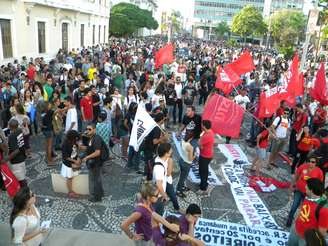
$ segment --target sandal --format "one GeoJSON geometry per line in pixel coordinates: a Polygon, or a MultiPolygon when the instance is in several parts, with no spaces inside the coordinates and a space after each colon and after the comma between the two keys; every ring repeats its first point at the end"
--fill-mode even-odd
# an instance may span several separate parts
{"type": "Polygon", "coordinates": [[[73,192],[69,192],[68,195],[69,198],[78,198],[79,196],[77,193],[73,192]]]}
{"type": "Polygon", "coordinates": [[[182,191],[178,191],[177,190],[176,195],[182,198],[186,198],[186,196],[182,191]]]}

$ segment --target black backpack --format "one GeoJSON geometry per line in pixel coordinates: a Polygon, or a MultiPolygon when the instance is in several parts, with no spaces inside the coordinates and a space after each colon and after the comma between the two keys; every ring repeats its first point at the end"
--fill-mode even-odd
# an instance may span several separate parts
{"type": "Polygon", "coordinates": [[[164,175],[166,175],[165,171],[165,167],[164,166],[161,162],[157,162],[151,161],[151,162],[147,164],[148,168],[147,180],[151,181],[153,178],[153,170],[156,165],[161,165],[164,169],[164,175]]]}

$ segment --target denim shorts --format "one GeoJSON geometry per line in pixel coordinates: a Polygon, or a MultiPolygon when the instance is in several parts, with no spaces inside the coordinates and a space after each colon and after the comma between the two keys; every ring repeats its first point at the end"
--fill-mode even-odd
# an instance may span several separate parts
{"type": "Polygon", "coordinates": [[[46,139],[52,138],[53,136],[53,132],[51,131],[43,131],[43,135],[44,135],[46,139]]]}
{"type": "Polygon", "coordinates": [[[256,154],[258,158],[262,160],[266,160],[267,159],[267,155],[266,148],[258,148],[257,146],[256,150],[256,154]]]}

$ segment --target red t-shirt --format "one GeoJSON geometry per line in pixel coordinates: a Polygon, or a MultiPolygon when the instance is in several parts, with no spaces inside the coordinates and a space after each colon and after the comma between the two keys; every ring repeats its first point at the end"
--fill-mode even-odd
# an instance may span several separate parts
{"type": "Polygon", "coordinates": [[[317,221],[315,214],[316,209],[318,205],[320,202],[320,200],[313,201],[306,199],[305,199],[301,207],[300,213],[299,214],[295,221],[295,229],[297,234],[303,238],[304,238],[304,232],[309,229],[316,229],[320,227],[328,229],[328,208],[323,206],[320,210],[319,215],[319,220],[317,221]]]}
{"type": "Polygon", "coordinates": [[[269,140],[269,131],[267,130],[262,131],[259,135],[260,135],[259,147],[261,148],[265,148],[265,150],[268,146],[269,140]]]}
{"type": "MultiPolygon", "coordinates": [[[[317,146],[318,144],[318,140],[310,136],[304,136],[300,141],[297,146],[298,149],[302,151],[310,151],[312,147],[313,146],[317,146]]],[[[320,141],[319,144],[320,146],[320,141]]]]}
{"type": "Polygon", "coordinates": [[[29,67],[26,72],[27,76],[29,80],[34,80],[36,75],[36,69],[32,66],[33,67],[29,67]]]}
{"type": "Polygon", "coordinates": [[[200,146],[200,156],[204,157],[205,158],[212,158],[213,156],[213,147],[215,139],[215,135],[213,131],[212,130],[208,130],[210,131],[204,133],[200,138],[200,142],[199,140],[200,146]]]}
{"type": "Polygon", "coordinates": [[[93,107],[92,98],[87,97],[83,97],[80,102],[81,110],[83,109],[85,120],[93,120],[93,107]]]}
{"type": "Polygon", "coordinates": [[[301,130],[301,129],[306,123],[308,119],[308,117],[307,113],[296,113],[297,115],[296,114],[296,119],[293,125],[293,129],[297,130],[295,131],[298,132],[301,130]]]}
{"type": "Polygon", "coordinates": [[[309,168],[310,164],[306,163],[305,163],[298,167],[295,174],[299,176],[299,178],[296,183],[296,188],[304,194],[306,193],[306,188],[305,190],[306,185],[306,181],[311,178],[317,178],[323,181],[323,177],[324,178],[322,170],[318,167],[316,167],[310,171],[309,172],[309,168]]]}
{"type": "Polygon", "coordinates": [[[324,124],[326,122],[327,114],[326,110],[319,108],[318,108],[315,113],[315,115],[313,119],[313,123],[316,124],[324,124]]]}

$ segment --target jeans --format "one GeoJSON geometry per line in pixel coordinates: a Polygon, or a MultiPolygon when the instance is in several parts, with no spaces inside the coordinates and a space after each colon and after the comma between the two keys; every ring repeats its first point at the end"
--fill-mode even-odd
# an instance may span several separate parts
{"type": "Polygon", "coordinates": [[[129,146],[128,154],[128,158],[127,167],[129,168],[133,168],[136,170],[134,171],[139,171],[140,154],[139,152],[136,152],[132,146],[129,146]]]}
{"type": "Polygon", "coordinates": [[[167,194],[173,204],[173,206],[175,210],[179,210],[180,208],[178,203],[176,194],[174,188],[173,184],[171,184],[167,182],[166,191],[167,194]]]}
{"type": "Polygon", "coordinates": [[[306,246],[306,244],[305,240],[296,234],[295,225],[296,224],[293,224],[290,230],[290,233],[288,239],[288,246],[306,246]]]}
{"type": "Polygon", "coordinates": [[[295,213],[300,205],[303,201],[305,197],[305,195],[301,192],[299,190],[295,190],[293,199],[294,199],[289,213],[288,218],[289,220],[293,220],[294,216],[295,213]]]}
{"type": "Polygon", "coordinates": [[[81,132],[82,132],[82,115],[81,110],[77,109],[76,108],[77,112],[78,124],[78,131],[81,132]]]}
{"type": "Polygon", "coordinates": [[[100,200],[104,195],[104,193],[102,181],[102,168],[100,163],[94,163],[94,165],[90,168],[89,169],[89,184],[90,198],[95,198],[93,199],[100,200]]]}
{"type": "Polygon", "coordinates": [[[151,180],[150,168],[150,164],[151,166],[154,158],[154,154],[151,152],[145,150],[144,153],[144,160],[145,164],[144,169],[144,176],[148,177],[147,178],[147,180],[151,180]]]}
{"type": "Polygon", "coordinates": [[[209,165],[210,161],[211,163],[212,158],[207,158],[200,156],[199,159],[199,167],[200,183],[200,190],[205,191],[207,190],[208,184],[209,165]]]}
{"type": "Polygon", "coordinates": [[[296,137],[297,133],[295,129],[292,129],[291,131],[289,145],[289,153],[292,155],[296,155],[297,149],[297,142],[296,137]]]}
{"type": "Polygon", "coordinates": [[[174,105],[167,105],[168,113],[168,115],[169,119],[173,119],[174,105]]]}
{"type": "Polygon", "coordinates": [[[179,112],[178,113],[178,120],[180,124],[182,122],[182,118],[183,108],[182,99],[177,99],[177,100],[174,105],[173,112],[173,120],[175,124],[176,122],[176,108],[178,107],[179,112]]]}
{"type": "Polygon", "coordinates": [[[185,180],[187,179],[191,166],[191,164],[189,164],[184,161],[180,158],[179,161],[180,173],[179,180],[177,185],[177,189],[178,191],[182,191],[182,190],[185,185],[185,180]]]}
{"type": "Polygon", "coordinates": [[[54,134],[54,146],[55,150],[59,150],[61,149],[62,139],[63,133],[62,131],[56,134],[54,134]]]}
{"type": "Polygon", "coordinates": [[[310,151],[304,151],[298,150],[298,151],[295,157],[294,158],[291,168],[291,173],[293,174],[295,173],[295,169],[305,162],[307,158],[307,156],[309,152],[310,151]]]}
{"type": "Polygon", "coordinates": [[[208,92],[202,92],[201,94],[200,92],[199,99],[199,105],[203,105],[202,104],[204,105],[206,101],[208,96],[208,92]]]}

